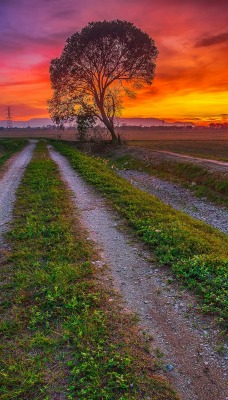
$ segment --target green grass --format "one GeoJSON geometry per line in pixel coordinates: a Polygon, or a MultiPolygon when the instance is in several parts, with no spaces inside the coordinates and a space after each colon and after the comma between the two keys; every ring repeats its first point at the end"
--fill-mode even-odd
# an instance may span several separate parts
{"type": "Polygon", "coordinates": [[[106,165],[106,161],[92,158],[78,152],[70,146],[60,142],[53,142],[55,148],[68,158],[73,168],[77,169],[84,178],[108,197],[114,206],[130,223],[140,236],[153,250],[160,263],[170,266],[177,278],[199,295],[202,303],[202,309],[206,312],[210,312],[217,316],[218,320],[225,325],[227,318],[227,308],[228,304],[227,293],[227,273],[228,269],[227,250],[227,237],[215,229],[180,212],[174,210],[154,197],[133,187],[129,182],[119,177],[106,165]]]}
{"type": "Polygon", "coordinates": [[[198,197],[205,197],[214,202],[220,205],[228,206],[228,180],[224,174],[212,172],[198,165],[184,162],[170,162],[166,161],[160,162],[156,161],[154,162],[152,157],[148,160],[144,161],[133,155],[129,154],[118,156],[118,153],[111,153],[110,158],[110,164],[113,164],[116,168],[123,169],[129,169],[142,171],[154,176],[174,182],[178,183],[192,190],[198,197]]]}
{"type": "Polygon", "coordinates": [[[20,150],[26,145],[27,141],[23,139],[0,139],[0,167],[15,153],[20,150]]]}
{"type": "Polygon", "coordinates": [[[1,293],[2,319],[1,326],[2,340],[0,345],[1,353],[0,387],[1,399],[19,400],[36,399],[51,400],[55,398],[92,400],[97,399],[120,400],[153,398],[153,400],[173,400],[177,398],[165,381],[154,375],[155,368],[148,357],[139,338],[134,331],[134,325],[131,318],[124,315],[116,302],[110,303],[108,299],[110,295],[97,278],[92,266],[92,261],[94,254],[78,221],[71,216],[75,213],[69,200],[69,194],[61,181],[56,165],[48,157],[45,145],[40,143],[27,169],[17,194],[14,225],[8,237],[11,245],[11,251],[6,255],[1,270],[1,280],[3,284],[1,293]]]}
{"type": "MultiPolygon", "coordinates": [[[[166,140],[140,140],[128,141],[128,145],[137,146],[148,149],[175,152],[180,154],[192,156],[201,158],[219,160],[224,161],[228,161],[228,140],[184,140],[166,140]]],[[[213,133],[216,135],[216,132],[213,133]]]]}

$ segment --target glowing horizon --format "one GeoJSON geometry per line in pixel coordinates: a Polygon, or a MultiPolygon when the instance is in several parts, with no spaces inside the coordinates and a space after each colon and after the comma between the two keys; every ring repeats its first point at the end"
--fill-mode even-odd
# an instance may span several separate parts
{"type": "Polygon", "coordinates": [[[49,79],[49,64],[51,59],[60,55],[67,38],[91,21],[110,19],[126,19],[145,31],[154,39],[159,51],[157,62],[156,77],[152,85],[141,90],[135,100],[126,99],[123,117],[136,118],[157,118],[172,121],[192,122],[202,124],[213,122],[225,122],[228,118],[227,102],[228,96],[228,79],[227,75],[228,55],[228,37],[227,26],[228,4],[226,0],[192,0],[191,2],[179,0],[140,0],[107,0],[105,11],[100,0],[48,0],[34,0],[32,6],[28,0],[2,0],[0,7],[0,33],[2,37],[0,44],[2,56],[0,62],[1,79],[0,119],[5,119],[4,111],[6,106],[12,105],[14,113],[14,120],[25,120],[33,118],[49,118],[46,100],[52,96],[49,79]]]}

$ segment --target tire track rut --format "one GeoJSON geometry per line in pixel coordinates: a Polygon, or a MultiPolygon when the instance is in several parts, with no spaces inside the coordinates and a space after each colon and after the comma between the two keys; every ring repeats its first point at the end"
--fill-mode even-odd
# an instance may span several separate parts
{"type": "Polygon", "coordinates": [[[9,165],[3,176],[0,180],[0,245],[3,245],[3,238],[4,234],[9,230],[9,223],[11,222],[16,191],[19,185],[25,170],[25,169],[32,157],[35,146],[37,141],[31,141],[20,153],[15,155],[8,161],[9,165]]]}

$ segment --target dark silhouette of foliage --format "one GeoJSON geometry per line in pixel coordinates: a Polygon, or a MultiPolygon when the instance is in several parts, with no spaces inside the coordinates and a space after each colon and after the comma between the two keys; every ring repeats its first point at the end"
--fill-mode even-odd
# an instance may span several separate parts
{"type": "Polygon", "coordinates": [[[67,39],[66,45],[60,57],[52,60],[50,67],[50,74],[53,91],[53,97],[49,102],[49,109],[52,119],[56,122],[65,121],[81,114],[89,114],[102,121],[110,133],[114,143],[118,140],[114,128],[114,117],[119,115],[122,108],[122,100],[124,95],[132,97],[136,90],[146,84],[150,85],[153,81],[155,70],[155,62],[158,52],[153,40],[147,34],[136,27],[130,22],[117,20],[109,21],[91,22],[84,28],[67,39]]]}
{"type": "Polygon", "coordinates": [[[80,140],[83,141],[86,139],[86,134],[89,128],[92,128],[95,124],[95,119],[93,115],[80,112],[77,116],[77,128],[80,140]]]}

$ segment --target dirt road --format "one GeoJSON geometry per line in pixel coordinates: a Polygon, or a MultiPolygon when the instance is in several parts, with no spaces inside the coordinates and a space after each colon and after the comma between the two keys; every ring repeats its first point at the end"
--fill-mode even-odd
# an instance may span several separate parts
{"type": "Polygon", "coordinates": [[[15,194],[20,182],[23,175],[24,171],[32,156],[35,147],[36,141],[31,141],[20,153],[15,155],[9,160],[8,160],[6,169],[3,175],[0,180],[0,244],[4,243],[3,242],[3,235],[8,229],[9,222],[11,221],[14,201],[15,201],[15,194]]]}
{"type": "Polygon", "coordinates": [[[226,209],[221,206],[217,206],[204,199],[197,198],[189,189],[184,188],[180,185],[157,178],[141,171],[129,170],[119,170],[118,173],[138,188],[147,192],[161,199],[164,203],[193,217],[203,221],[220,230],[224,233],[228,233],[228,213],[226,209]]]}
{"type": "Polygon", "coordinates": [[[170,283],[171,277],[170,272],[148,260],[150,256],[144,248],[138,242],[132,243],[132,237],[119,229],[122,222],[117,216],[107,205],[103,198],[87,185],[72,169],[66,159],[52,149],[50,149],[51,156],[58,165],[62,176],[74,194],[74,201],[81,214],[83,224],[89,233],[89,237],[96,243],[100,251],[100,258],[95,265],[99,268],[105,262],[110,268],[110,275],[106,276],[107,285],[114,285],[122,295],[127,309],[138,314],[142,325],[145,331],[154,338],[153,348],[158,347],[160,354],[164,352],[164,369],[168,378],[177,389],[183,400],[227,400],[228,396],[225,383],[227,375],[226,358],[216,355],[212,344],[217,332],[211,325],[211,320],[203,319],[194,311],[195,299],[186,291],[180,292],[178,284],[170,283]]]}

